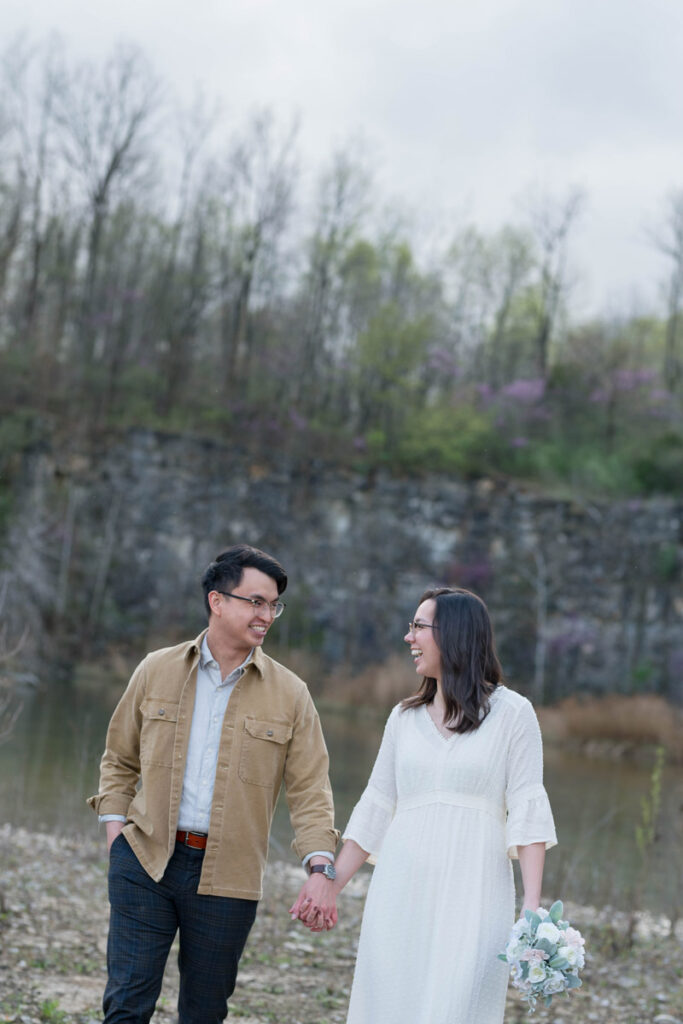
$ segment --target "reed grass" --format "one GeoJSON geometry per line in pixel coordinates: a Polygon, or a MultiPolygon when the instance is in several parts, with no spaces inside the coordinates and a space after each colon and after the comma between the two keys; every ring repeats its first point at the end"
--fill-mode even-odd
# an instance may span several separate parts
{"type": "Polygon", "coordinates": [[[409,657],[405,654],[391,656],[383,662],[371,665],[364,669],[354,672],[346,668],[335,669],[323,683],[322,696],[331,702],[388,709],[417,690],[421,682],[409,657]]]}
{"type": "MultiPolygon", "coordinates": [[[[655,694],[628,695],[612,693],[602,696],[572,696],[554,705],[538,707],[537,712],[546,743],[570,743],[592,748],[588,752],[601,753],[600,744],[614,754],[631,754],[639,749],[661,745],[666,749],[668,761],[683,763],[683,710],[655,694]]],[[[419,688],[420,680],[407,653],[393,655],[383,661],[357,671],[344,664],[331,671],[319,654],[307,650],[269,645],[267,652],[283,663],[307,682],[314,698],[329,705],[365,707],[387,710],[419,688]]],[[[74,680],[78,688],[107,694],[114,706],[137,659],[128,653],[111,648],[100,661],[81,664],[74,680]]]]}
{"type": "Polygon", "coordinates": [[[538,709],[543,734],[547,741],[577,741],[583,744],[596,743],[608,743],[627,748],[662,746],[666,749],[669,761],[683,762],[683,709],[674,706],[658,695],[632,695],[610,694],[600,697],[570,697],[551,707],[538,709]]]}

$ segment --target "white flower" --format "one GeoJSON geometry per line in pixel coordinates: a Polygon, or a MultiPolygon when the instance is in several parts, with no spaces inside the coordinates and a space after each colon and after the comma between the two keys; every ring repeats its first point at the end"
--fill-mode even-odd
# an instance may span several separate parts
{"type": "Polygon", "coordinates": [[[518,938],[529,935],[531,931],[531,925],[525,917],[521,917],[516,921],[511,930],[511,934],[518,938]]]}
{"type": "Polygon", "coordinates": [[[526,942],[515,937],[512,937],[508,943],[505,950],[505,954],[509,962],[519,960],[527,946],[526,942]]]}
{"type": "Polygon", "coordinates": [[[565,987],[565,981],[564,974],[560,971],[553,971],[546,981],[543,987],[543,995],[552,995],[563,991],[565,987]]]}
{"type": "Polygon", "coordinates": [[[541,939],[545,939],[554,944],[559,942],[561,935],[560,931],[551,921],[545,920],[538,927],[536,934],[537,940],[541,939]]]}
{"type": "Polygon", "coordinates": [[[565,958],[571,968],[578,965],[579,956],[579,952],[575,947],[567,945],[562,945],[558,948],[557,955],[565,958]]]}
{"type": "Polygon", "coordinates": [[[510,973],[512,981],[515,986],[519,988],[518,982],[521,982],[523,979],[523,974],[521,964],[515,963],[511,965],[510,973]]]}
{"type": "Polygon", "coordinates": [[[564,939],[567,944],[577,949],[584,946],[585,940],[579,931],[569,926],[564,932],[564,939]]]}
{"type": "Polygon", "coordinates": [[[545,921],[549,916],[549,912],[545,909],[540,907],[536,910],[536,914],[541,918],[541,921],[545,921]]]}
{"type": "Polygon", "coordinates": [[[543,982],[546,977],[546,970],[543,964],[539,962],[529,964],[528,979],[531,984],[537,984],[543,982]]]}

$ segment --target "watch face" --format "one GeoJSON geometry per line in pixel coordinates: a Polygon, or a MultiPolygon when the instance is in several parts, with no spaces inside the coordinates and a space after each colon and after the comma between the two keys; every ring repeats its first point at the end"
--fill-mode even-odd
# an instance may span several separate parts
{"type": "Polygon", "coordinates": [[[324,865],[316,865],[310,868],[310,873],[320,873],[330,880],[336,880],[336,870],[334,865],[328,863],[324,865]]]}

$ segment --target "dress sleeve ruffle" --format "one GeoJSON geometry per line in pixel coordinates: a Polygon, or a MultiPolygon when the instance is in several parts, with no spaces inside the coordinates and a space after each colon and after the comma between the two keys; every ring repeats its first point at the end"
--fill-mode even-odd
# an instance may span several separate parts
{"type": "Polygon", "coordinates": [[[374,864],[381,848],[384,837],[393,818],[395,809],[395,802],[376,789],[370,782],[353,810],[347,826],[342,836],[343,840],[350,839],[356,842],[361,848],[369,853],[368,863],[374,864]]]}
{"type": "Polygon", "coordinates": [[[518,847],[539,842],[544,842],[546,850],[556,845],[557,840],[552,812],[546,790],[541,783],[517,792],[508,805],[506,825],[506,844],[508,855],[511,859],[518,859],[518,847]]]}

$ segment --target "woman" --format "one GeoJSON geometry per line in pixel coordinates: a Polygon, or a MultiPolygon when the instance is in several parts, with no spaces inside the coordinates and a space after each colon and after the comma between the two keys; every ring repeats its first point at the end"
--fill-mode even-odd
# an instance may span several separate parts
{"type": "Polygon", "coordinates": [[[542,741],[536,717],[530,702],[502,685],[502,671],[496,654],[488,611],[482,600],[464,589],[440,588],[426,591],[405,636],[422,682],[418,692],[392,710],[370,780],[350,819],[336,866],[336,887],[339,892],[369,856],[378,857],[365,908],[347,1024],[502,1024],[509,968],[496,957],[504,949],[514,917],[515,899],[511,858],[519,857],[524,889],[522,909],[539,907],[545,850],[556,843],[553,819],[542,779],[542,741]]]}

